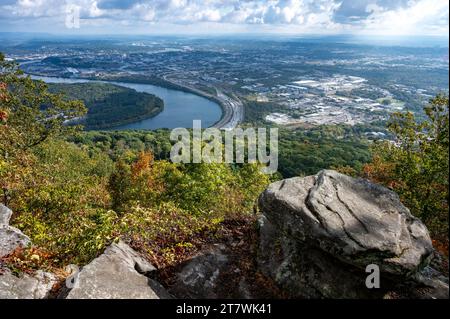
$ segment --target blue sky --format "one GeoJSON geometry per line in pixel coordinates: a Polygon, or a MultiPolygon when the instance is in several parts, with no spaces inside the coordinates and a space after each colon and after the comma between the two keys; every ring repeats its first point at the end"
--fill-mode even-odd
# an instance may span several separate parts
{"type": "Polygon", "coordinates": [[[0,31],[7,31],[95,34],[100,33],[170,34],[174,33],[211,34],[234,33],[267,33],[306,34],[407,35],[447,35],[449,31],[449,0],[443,0],[0,0],[0,31]],[[70,8],[78,8],[80,16],[80,28],[74,29],[66,27],[66,18],[70,8]]]}

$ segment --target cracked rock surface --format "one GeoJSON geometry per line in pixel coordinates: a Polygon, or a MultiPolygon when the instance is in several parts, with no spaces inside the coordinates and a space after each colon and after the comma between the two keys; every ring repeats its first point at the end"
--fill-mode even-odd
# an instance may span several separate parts
{"type": "Polygon", "coordinates": [[[170,296],[160,284],[145,276],[156,269],[153,266],[141,257],[131,248],[123,242],[119,242],[108,247],[104,253],[82,268],[82,269],[75,278],[74,286],[67,294],[67,299],[151,299],[170,298],[170,296]]]}
{"type": "Polygon", "coordinates": [[[329,170],[324,170],[313,176],[292,178],[272,183],[259,197],[259,207],[263,214],[260,220],[260,250],[259,263],[263,272],[270,275],[282,286],[291,291],[294,296],[327,297],[366,297],[375,296],[365,287],[366,265],[375,264],[379,266],[382,280],[386,277],[390,282],[403,282],[414,278],[429,262],[433,253],[432,245],[427,229],[400,201],[397,194],[386,188],[363,179],[357,179],[329,170]]]}
{"type": "Polygon", "coordinates": [[[53,286],[57,281],[56,276],[50,273],[39,270],[33,275],[23,274],[18,277],[12,274],[10,271],[6,270],[0,277],[0,299],[42,299],[47,297],[53,286]]]}

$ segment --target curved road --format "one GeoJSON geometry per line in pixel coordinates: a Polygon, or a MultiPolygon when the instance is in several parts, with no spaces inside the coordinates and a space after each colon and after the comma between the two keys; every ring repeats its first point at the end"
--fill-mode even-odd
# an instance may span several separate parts
{"type": "Polygon", "coordinates": [[[236,98],[232,98],[226,95],[222,91],[217,91],[217,99],[219,99],[224,110],[224,113],[221,120],[213,126],[219,128],[226,130],[230,130],[236,127],[239,123],[243,121],[243,105],[241,101],[236,98]]]}
{"type": "Polygon", "coordinates": [[[207,93],[196,88],[185,84],[181,82],[169,78],[169,75],[163,75],[162,77],[164,80],[181,87],[183,87],[199,95],[204,97],[211,98],[218,101],[222,107],[223,111],[222,118],[216,123],[212,127],[226,130],[230,130],[235,128],[239,123],[243,121],[243,105],[241,101],[235,96],[231,97],[216,89],[218,96],[207,93]]]}

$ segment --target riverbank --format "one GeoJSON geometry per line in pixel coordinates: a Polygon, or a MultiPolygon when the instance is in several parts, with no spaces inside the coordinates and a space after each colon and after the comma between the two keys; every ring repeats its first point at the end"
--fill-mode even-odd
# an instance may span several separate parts
{"type": "MultiPolygon", "coordinates": [[[[237,126],[242,121],[243,109],[243,104],[239,101],[235,101],[229,97],[220,92],[218,96],[212,95],[206,92],[197,89],[174,81],[165,76],[161,78],[157,77],[131,76],[120,76],[118,77],[102,77],[101,79],[105,81],[121,82],[141,84],[148,84],[170,89],[173,89],[197,95],[205,98],[217,104],[221,107],[222,113],[221,118],[211,126],[220,129],[231,129],[237,126]],[[239,112],[240,115],[236,114],[239,112]]],[[[91,78],[95,80],[99,78],[91,78]]]]}
{"type": "Polygon", "coordinates": [[[192,120],[201,120],[204,127],[213,127],[217,123],[223,119],[223,110],[222,103],[212,97],[190,89],[158,78],[142,77],[121,76],[81,77],[77,78],[67,77],[53,77],[33,74],[34,78],[43,80],[48,83],[76,83],[92,81],[115,84],[116,85],[133,89],[139,92],[146,92],[158,96],[164,100],[164,109],[160,114],[152,113],[152,117],[114,128],[117,130],[126,130],[130,129],[137,130],[152,130],[160,128],[192,127],[192,120]]]}

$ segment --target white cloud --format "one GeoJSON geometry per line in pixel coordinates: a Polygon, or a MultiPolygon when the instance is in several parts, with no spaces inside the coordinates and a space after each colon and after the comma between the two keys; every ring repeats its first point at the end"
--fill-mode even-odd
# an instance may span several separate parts
{"type": "Polygon", "coordinates": [[[61,22],[67,4],[75,4],[81,8],[80,15],[86,25],[103,26],[107,32],[124,25],[130,26],[145,23],[180,25],[192,25],[204,23],[212,23],[237,26],[233,30],[240,27],[247,30],[250,26],[253,30],[272,25],[274,29],[287,27],[300,32],[338,32],[344,30],[357,33],[398,34],[441,34],[448,33],[448,0],[361,0],[357,6],[355,0],[66,0],[0,0],[0,15],[3,27],[15,19],[33,22],[35,26],[41,21],[47,23],[52,20],[61,22]],[[97,20],[95,23],[88,20],[97,20]]]}
{"type": "Polygon", "coordinates": [[[414,1],[410,1],[409,6],[393,10],[386,10],[377,6],[371,8],[371,13],[364,22],[365,31],[374,33],[387,34],[448,34],[449,22],[449,4],[448,0],[418,0],[414,1]]]}

